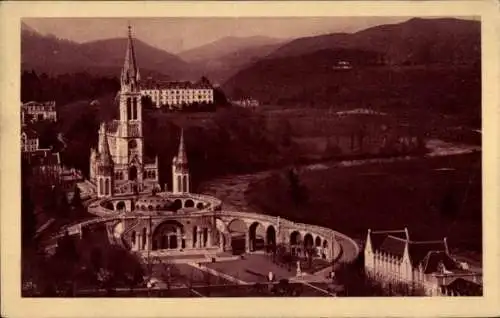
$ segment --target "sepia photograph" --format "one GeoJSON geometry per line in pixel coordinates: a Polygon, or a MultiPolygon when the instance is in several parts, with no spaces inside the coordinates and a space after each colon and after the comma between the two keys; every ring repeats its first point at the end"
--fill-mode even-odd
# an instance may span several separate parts
{"type": "MultiPolygon", "coordinates": [[[[411,309],[415,301],[461,302],[462,309],[482,309],[472,303],[487,300],[498,291],[495,252],[497,248],[496,205],[498,157],[494,107],[495,97],[498,63],[485,58],[493,27],[477,10],[430,14],[423,11],[339,11],[335,17],[321,12],[298,15],[296,8],[285,5],[281,14],[266,14],[264,3],[256,14],[245,14],[244,4],[220,14],[200,13],[202,5],[186,4],[185,11],[158,1],[157,10],[112,12],[113,4],[99,10],[20,15],[9,22],[13,52],[3,82],[9,90],[4,97],[12,116],[2,116],[2,296],[9,287],[9,311],[23,307],[34,315],[50,315],[27,305],[53,304],[50,316],[69,317],[55,309],[70,306],[72,315],[94,316],[111,315],[129,315],[165,316],[168,302],[183,316],[196,308],[202,316],[223,317],[200,307],[204,303],[220,310],[231,306],[240,315],[297,315],[321,306],[331,314],[342,308],[353,308],[353,313],[392,313],[391,298],[411,309]],[[7,153],[6,140],[14,146],[7,153]],[[362,305],[373,299],[375,306],[362,305]],[[252,302],[266,301],[269,307],[252,302]]],[[[422,311],[444,314],[452,307],[422,307],[422,311]]]]}
{"type": "Polygon", "coordinates": [[[422,296],[482,296],[481,112],[481,22],[473,17],[433,18],[409,17],[243,18],[130,18],[25,18],[21,23],[22,259],[22,296],[27,297],[284,297],[422,296]]]}

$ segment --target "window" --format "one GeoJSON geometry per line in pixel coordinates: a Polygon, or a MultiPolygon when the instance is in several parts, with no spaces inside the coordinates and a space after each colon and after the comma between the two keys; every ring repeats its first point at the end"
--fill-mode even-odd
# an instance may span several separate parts
{"type": "Polygon", "coordinates": [[[126,100],[127,113],[126,114],[127,118],[126,118],[127,120],[131,119],[131,100],[132,99],[128,98],[126,100]]]}
{"type": "Polygon", "coordinates": [[[188,192],[187,187],[187,176],[185,176],[183,177],[182,188],[182,192],[188,192]]]}
{"type": "Polygon", "coordinates": [[[104,181],[105,180],[101,179],[99,181],[99,194],[102,195],[104,194],[104,181]]]}
{"type": "Polygon", "coordinates": [[[131,139],[133,140],[130,140],[128,146],[129,144],[129,149],[135,149],[137,146],[137,141],[135,139],[131,139]]]}
{"type": "Polygon", "coordinates": [[[137,120],[138,117],[137,116],[138,107],[137,102],[137,98],[135,98],[133,99],[132,112],[132,117],[131,119],[137,120]]]}

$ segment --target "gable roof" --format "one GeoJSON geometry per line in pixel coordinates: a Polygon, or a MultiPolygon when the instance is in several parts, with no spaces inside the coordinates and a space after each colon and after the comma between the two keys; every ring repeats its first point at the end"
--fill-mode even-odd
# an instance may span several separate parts
{"type": "Polygon", "coordinates": [[[440,252],[446,252],[446,247],[443,241],[410,241],[409,248],[409,253],[411,261],[413,266],[416,267],[422,262],[431,251],[440,252]]]}
{"type": "Polygon", "coordinates": [[[451,271],[459,270],[458,264],[444,251],[430,251],[426,256],[422,262],[424,267],[423,270],[425,274],[439,272],[439,267],[442,262],[446,270],[451,271]]]}
{"type": "Polygon", "coordinates": [[[404,256],[404,252],[407,241],[408,240],[404,239],[392,235],[388,235],[384,240],[378,249],[378,251],[392,255],[401,258],[404,256]]]}
{"type": "Polygon", "coordinates": [[[479,284],[472,282],[472,281],[461,278],[457,278],[452,282],[450,284],[446,285],[446,289],[454,292],[464,296],[477,296],[482,295],[482,286],[479,284]]]}
{"type": "Polygon", "coordinates": [[[375,251],[379,249],[389,235],[393,237],[398,238],[406,239],[407,235],[406,230],[383,230],[381,231],[369,231],[369,234],[372,246],[372,250],[375,251]]]}
{"type": "Polygon", "coordinates": [[[172,81],[150,80],[146,80],[141,82],[141,87],[146,90],[163,89],[212,89],[210,83],[200,81],[196,82],[182,81],[172,81]]]}

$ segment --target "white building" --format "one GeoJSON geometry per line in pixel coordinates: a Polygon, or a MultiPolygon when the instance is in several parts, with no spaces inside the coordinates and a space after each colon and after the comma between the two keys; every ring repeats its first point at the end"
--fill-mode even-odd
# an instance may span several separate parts
{"type": "Polygon", "coordinates": [[[236,100],[232,101],[233,104],[241,107],[250,108],[255,108],[259,106],[260,104],[258,100],[251,98],[243,98],[245,99],[236,100]]]}
{"type": "Polygon", "coordinates": [[[21,116],[22,124],[38,121],[47,120],[56,122],[57,120],[56,104],[55,101],[43,102],[39,102],[31,101],[26,103],[22,104],[21,109],[21,116]]]}
{"type": "Polygon", "coordinates": [[[203,79],[197,82],[176,82],[146,81],[141,84],[141,95],[150,97],[154,105],[159,108],[164,105],[170,109],[181,108],[185,105],[198,104],[210,104],[214,103],[214,90],[211,84],[206,80],[203,79]]]}
{"type": "Polygon", "coordinates": [[[24,152],[33,152],[38,150],[39,148],[39,139],[38,135],[34,130],[27,128],[22,128],[21,139],[21,151],[24,152]]]}
{"type": "Polygon", "coordinates": [[[411,241],[407,228],[403,230],[383,231],[374,231],[368,230],[364,253],[365,263],[365,270],[368,275],[384,282],[394,282],[405,283],[413,286],[422,287],[427,295],[437,296],[445,294],[448,286],[458,279],[465,280],[475,284],[482,284],[482,277],[481,273],[469,271],[451,256],[448,249],[446,238],[441,241],[411,241]]]}

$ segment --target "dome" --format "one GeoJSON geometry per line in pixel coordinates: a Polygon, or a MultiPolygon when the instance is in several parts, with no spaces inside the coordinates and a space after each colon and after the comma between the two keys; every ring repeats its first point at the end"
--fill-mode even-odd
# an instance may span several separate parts
{"type": "Polygon", "coordinates": [[[135,208],[138,210],[147,211],[149,211],[168,210],[173,204],[174,203],[170,200],[168,198],[156,195],[148,195],[150,196],[145,196],[138,199],[135,204],[135,208]]]}

